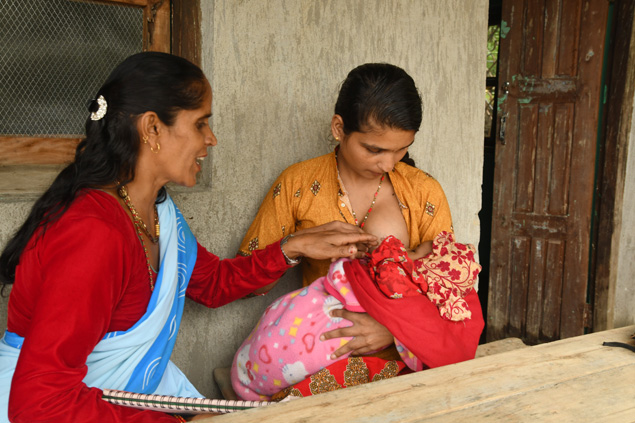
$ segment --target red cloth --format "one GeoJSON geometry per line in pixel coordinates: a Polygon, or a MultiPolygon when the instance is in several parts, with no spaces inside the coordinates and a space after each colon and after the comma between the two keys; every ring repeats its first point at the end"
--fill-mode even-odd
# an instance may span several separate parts
{"type": "MultiPolygon", "coordinates": [[[[439,289],[439,282],[429,274],[427,278],[419,274],[415,264],[427,263],[431,268],[451,256],[443,248],[467,252],[453,258],[463,261],[470,271],[474,267],[475,272],[468,275],[476,279],[480,267],[474,260],[469,247],[454,242],[451,234],[443,232],[435,237],[434,252],[414,262],[410,260],[402,243],[392,236],[385,239],[376,250],[369,254],[368,260],[355,260],[344,263],[344,271],[361,308],[389,330],[397,340],[401,343],[423,363],[425,369],[454,363],[474,358],[484,324],[479,298],[472,288],[461,290],[457,287],[439,289]],[[471,316],[459,321],[452,321],[437,308],[445,302],[428,298],[429,281],[436,292],[452,291],[452,295],[466,303],[466,310],[471,311],[471,316]]],[[[411,372],[404,362],[371,356],[360,356],[339,360],[301,381],[280,391],[271,398],[279,401],[287,396],[304,397],[331,391],[411,372]]],[[[451,266],[458,266],[455,262],[442,272],[436,274],[445,275],[451,266]]]]}
{"type": "MultiPolygon", "coordinates": [[[[115,198],[101,191],[91,190],[79,196],[64,215],[37,240],[34,236],[21,258],[8,306],[8,330],[26,338],[12,383],[9,407],[11,420],[15,422],[173,422],[177,420],[170,415],[109,404],[101,399],[102,390],[88,387],[81,381],[86,373],[85,359],[107,332],[129,329],[145,312],[150,295],[148,274],[145,256],[131,220],[115,198]]],[[[288,268],[278,245],[274,243],[263,250],[255,251],[252,256],[221,260],[198,244],[198,257],[187,291],[188,297],[209,307],[217,307],[242,297],[255,289],[278,280],[288,268]]]]}
{"type": "Polygon", "coordinates": [[[286,388],[271,397],[273,401],[281,400],[288,396],[305,397],[333,391],[385,379],[395,377],[401,374],[410,373],[410,371],[402,361],[381,359],[376,357],[350,357],[338,361],[324,368],[300,382],[286,388]]]}
{"type": "Polygon", "coordinates": [[[376,286],[388,297],[396,299],[407,296],[422,295],[427,291],[428,287],[424,278],[420,277],[419,273],[415,271],[415,263],[409,257],[406,249],[401,241],[397,238],[391,235],[382,240],[382,242],[375,250],[368,254],[368,266],[371,278],[376,282],[376,286]]]}
{"type": "Polygon", "coordinates": [[[355,276],[349,277],[353,290],[360,304],[372,317],[383,325],[429,368],[455,363],[474,358],[475,353],[484,324],[481,308],[477,293],[473,290],[464,298],[472,314],[472,318],[459,322],[450,321],[442,318],[437,307],[424,295],[407,296],[396,300],[386,297],[375,285],[369,274],[369,269],[357,260],[343,264],[346,274],[355,276]]]}

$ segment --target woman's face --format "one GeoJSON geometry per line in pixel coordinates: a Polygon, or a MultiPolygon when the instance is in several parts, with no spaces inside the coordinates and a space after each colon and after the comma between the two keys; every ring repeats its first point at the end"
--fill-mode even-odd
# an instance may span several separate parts
{"type": "Polygon", "coordinates": [[[217,145],[217,140],[209,125],[209,119],[211,115],[212,94],[210,84],[206,81],[207,90],[200,107],[193,110],[183,110],[179,111],[173,125],[165,127],[165,135],[161,137],[161,149],[159,153],[165,160],[162,166],[168,180],[184,186],[191,187],[196,184],[196,175],[201,169],[202,160],[207,156],[207,147],[217,145]]]}
{"type": "Polygon", "coordinates": [[[391,171],[395,165],[404,157],[409,147],[414,141],[415,131],[380,127],[371,127],[367,132],[353,132],[340,139],[340,147],[338,155],[339,164],[341,173],[343,166],[363,178],[370,179],[378,179],[383,173],[391,171]]]}

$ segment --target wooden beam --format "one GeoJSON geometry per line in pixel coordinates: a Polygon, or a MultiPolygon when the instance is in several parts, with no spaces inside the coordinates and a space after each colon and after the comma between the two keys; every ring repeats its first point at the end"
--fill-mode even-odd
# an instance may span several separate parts
{"type": "Polygon", "coordinates": [[[171,38],[170,34],[171,20],[171,4],[170,0],[151,0],[143,10],[143,40],[144,50],[151,51],[155,51],[171,53],[171,38]]]}
{"type": "Polygon", "coordinates": [[[199,66],[201,65],[201,38],[201,19],[200,0],[172,0],[172,53],[187,59],[199,66]]]}
{"type": "Polygon", "coordinates": [[[62,164],[69,163],[73,160],[76,148],[81,139],[79,135],[74,137],[58,138],[28,137],[0,137],[0,165],[18,165],[39,164],[43,165],[54,164],[62,164]]]}

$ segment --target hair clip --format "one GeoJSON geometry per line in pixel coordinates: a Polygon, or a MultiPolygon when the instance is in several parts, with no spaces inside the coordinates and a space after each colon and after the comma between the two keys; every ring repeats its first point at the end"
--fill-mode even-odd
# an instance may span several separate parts
{"type": "Polygon", "coordinates": [[[96,100],[99,106],[98,110],[96,112],[92,112],[90,116],[90,120],[97,121],[103,118],[106,114],[108,105],[103,95],[100,95],[96,100]]]}

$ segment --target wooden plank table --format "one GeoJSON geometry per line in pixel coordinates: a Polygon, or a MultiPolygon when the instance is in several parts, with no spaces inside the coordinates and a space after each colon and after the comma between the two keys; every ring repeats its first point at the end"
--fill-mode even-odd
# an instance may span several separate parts
{"type": "Polygon", "coordinates": [[[631,337],[635,330],[635,325],[492,355],[452,365],[265,407],[199,420],[217,423],[272,422],[432,422],[492,421],[513,422],[635,422],[635,353],[623,348],[602,346],[603,341],[614,341],[635,344],[631,337]]]}

